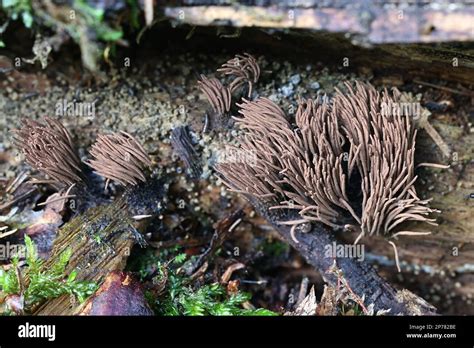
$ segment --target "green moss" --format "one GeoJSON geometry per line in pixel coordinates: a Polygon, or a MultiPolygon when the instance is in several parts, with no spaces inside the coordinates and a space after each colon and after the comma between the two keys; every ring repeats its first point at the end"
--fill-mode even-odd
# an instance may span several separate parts
{"type": "Polygon", "coordinates": [[[127,4],[130,10],[130,14],[129,18],[131,26],[134,30],[136,30],[140,28],[140,21],[139,17],[140,13],[140,8],[137,0],[127,0],[127,4]]]}
{"type": "Polygon", "coordinates": [[[10,271],[6,272],[0,269],[0,286],[2,290],[0,294],[0,299],[7,295],[11,294],[15,294],[19,293],[19,284],[15,270],[18,266],[19,261],[17,257],[15,257],[12,262],[12,267],[10,271]]]}
{"type": "Polygon", "coordinates": [[[242,304],[251,299],[251,295],[243,292],[228,295],[225,288],[217,283],[206,284],[195,286],[189,283],[189,278],[183,274],[182,270],[188,262],[193,262],[193,257],[189,257],[182,252],[183,248],[178,246],[163,249],[158,253],[150,248],[131,256],[127,266],[128,270],[139,274],[142,281],[154,273],[158,274],[151,280],[155,284],[165,284],[165,290],[155,297],[151,292],[146,293],[146,298],[157,315],[170,316],[201,316],[208,315],[212,316],[231,315],[258,315],[265,316],[278,314],[265,309],[258,309],[252,310],[242,308],[242,304]]]}
{"type": "MultiPolygon", "coordinates": [[[[215,316],[240,316],[253,315],[270,316],[277,315],[277,313],[264,309],[246,309],[242,308],[242,304],[250,300],[252,295],[240,291],[234,294],[228,295],[224,287],[218,283],[206,284],[196,288],[187,283],[187,278],[178,273],[164,264],[160,264],[160,274],[155,281],[158,282],[166,282],[166,288],[165,293],[154,299],[149,297],[152,306],[158,315],[171,316],[202,316],[206,315],[215,316]]],[[[179,261],[185,262],[180,253],[174,260],[175,265],[179,261]]]]}
{"type": "MultiPolygon", "coordinates": [[[[132,272],[137,273],[140,279],[143,280],[156,270],[157,265],[159,265],[178,256],[179,256],[181,248],[178,246],[174,246],[174,247],[162,249],[157,254],[155,249],[151,248],[144,249],[138,248],[134,249],[127,263],[126,270],[132,272]]],[[[182,257],[178,257],[179,260],[182,257]]]]}
{"type": "Polygon", "coordinates": [[[24,308],[26,313],[34,305],[48,299],[56,298],[62,295],[67,294],[74,296],[80,302],[82,302],[96,291],[98,287],[95,283],[75,280],[77,274],[74,270],[69,275],[65,274],[65,270],[73,251],[69,249],[62,253],[57,261],[53,264],[51,268],[45,271],[42,270],[43,261],[38,257],[37,249],[32,240],[27,236],[25,236],[26,254],[26,261],[27,267],[17,273],[18,262],[18,258],[14,259],[10,270],[6,272],[0,269],[0,298],[13,294],[23,295],[24,301],[24,308]],[[19,278],[24,279],[26,275],[29,277],[29,281],[25,289],[21,289],[19,278]]]}
{"type": "Polygon", "coordinates": [[[288,244],[278,240],[267,240],[261,245],[261,249],[265,256],[270,257],[278,257],[284,255],[288,252],[289,248],[288,244]]]}

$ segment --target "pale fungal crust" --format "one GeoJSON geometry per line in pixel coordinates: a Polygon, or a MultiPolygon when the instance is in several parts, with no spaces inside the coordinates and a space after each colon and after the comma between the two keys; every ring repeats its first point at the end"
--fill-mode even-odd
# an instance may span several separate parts
{"type": "Polygon", "coordinates": [[[407,231],[395,232],[404,221],[421,221],[434,224],[434,220],[427,216],[435,210],[428,207],[428,200],[422,200],[417,196],[414,184],[416,180],[414,158],[416,132],[411,117],[391,112],[391,105],[399,100],[400,92],[395,89],[391,94],[386,90],[379,92],[369,84],[357,82],[354,89],[347,83],[347,94],[338,90],[331,102],[324,98],[299,100],[295,120],[296,127],[292,126],[287,116],[274,102],[265,98],[249,101],[245,100],[239,105],[241,117],[235,118],[237,123],[245,133],[240,140],[240,148],[233,149],[242,153],[242,159],[255,157],[254,163],[245,161],[219,163],[217,167],[224,182],[231,190],[247,194],[268,202],[274,208],[298,209],[301,219],[284,223],[292,226],[293,237],[296,226],[306,222],[317,221],[334,228],[344,228],[343,216],[350,216],[360,233],[356,241],[367,235],[383,235],[391,238],[400,235],[427,234],[407,231]],[[356,170],[361,176],[362,202],[351,202],[347,196],[348,182],[356,170]]]}
{"type": "Polygon", "coordinates": [[[137,185],[140,181],[145,182],[146,178],[143,172],[145,168],[151,166],[151,162],[145,150],[139,142],[132,136],[125,132],[121,131],[120,133],[104,134],[100,134],[90,150],[90,155],[94,157],[86,163],[96,171],[100,175],[107,179],[107,183],[111,180],[115,181],[123,185],[137,185]]]}
{"type": "Polygon", "coordinates": [[[43,123],[32,120],[25,119],[21,128],[13,131],[15,135],[14,140],[16,146],[19,147],[25,158],[26,162],[34,168],[50,177],[54,183],[69,186],[82,181],[80,165],[80,160],[76,152],[72,142],[71,136],[65,127],[59,121],[45,116],[43,123]]]}

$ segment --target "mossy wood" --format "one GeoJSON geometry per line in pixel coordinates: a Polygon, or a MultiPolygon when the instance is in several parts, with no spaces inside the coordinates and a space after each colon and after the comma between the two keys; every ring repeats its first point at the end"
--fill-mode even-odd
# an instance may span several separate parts
{"type": "MultiPolygon", "coordinates": [[[[61,253],[68,248],[72,248],[72,255],[66,269],[66,274],[76,270],[78,280],[87,280],[101,284],[108,272],[123,270],[132,247],[136,239],[134,232],[133,222],[128,211],[126,200],[122,197],[110,204],[98,206],[90,209],[83,214],[76,217],[62,227],[55,242],[50,258],[43,265],[44,269],[48,269],[58,258],[61,253]]],[[[83,305],[74,301],[68,294],[45,302],[37,307],[34,311],[34,315],[69,315],[76,314],[83,305]]]]}

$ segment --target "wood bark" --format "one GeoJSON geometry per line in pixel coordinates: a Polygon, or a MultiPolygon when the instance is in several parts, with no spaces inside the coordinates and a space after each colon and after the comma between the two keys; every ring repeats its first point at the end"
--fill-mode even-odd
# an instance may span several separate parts
{"type": "MultiPolygon", "coordinates": [[[[123,197],[112,203],[92,208],[72,220],[62,227],[56,240],[50,257],[43,265],[43,269],[48,269],[58,258],[60,254],[69,248],[72,248],[72,256],[64,273],[68,274],[73,271],[77,271],[77,280],[86,280],[100,284],[110,272],[123,270],[135,240],[131,230],[133,222],[128,216],[125,200],[123,197]]],[[[33,314],[38,315],[72,315],[77,313],[82,305],[71,300],[71,296],[64,295],[47,301],[36,308],[33,314]]]]}
{"type": "Polygon", "coordinates": [[[365,304],[369,305],[373,303],[375,312],[390,309],[389,315],[436,315],[436,309],[423,299],[407,290],[397,290],[382,278],[378,274],[372,266],[366,262],[351,258],[339,258],[326,255],[326,246],[339,243],[330,229],[321,224],[312,224],[310,230],[304,233],[298,233],[296,242],[291,236],[291,226],[279,224],[279,222],[299,219],[297,214],[290,213],[286,214],[273,210],[269,210],[268,207],[253,199],[249,199],[255,208],[275,229],[278,233],[304,257],[306,261],[319,271],[327,283],[333,286],[337,285],[338,279],[335,274],[327,272],[335,265],[341,270],[343,276],[354,293],[361,298],[365,295],[365,304]]]}

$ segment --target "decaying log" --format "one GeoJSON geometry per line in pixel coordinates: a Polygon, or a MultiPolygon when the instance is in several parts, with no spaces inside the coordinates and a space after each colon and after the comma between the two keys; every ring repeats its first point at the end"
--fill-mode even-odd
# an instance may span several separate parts
{"type": "Polygon", "coordinates": [[[375,313],[380,310],[390,310],[387,315],[436,315],[436,309],[431,305],[421,298],[407,290],[398,291],[377,274],[374,268],[365,261],[359,261],[353,258],[334,258],[325,256],[325,246],[339,243],[334,236],[334,232],[321,224],[312,224],[310,230],[305,233],[298,233],[298,243],[291,236],[291,226],[279,224],[279,222],[299,219],[298,214],[282,212],[278,210],[272,210],[258,201],[248,198],[257,211],[266,219],[285,240],[289,244],[293,246],[305,259],[309,263],[319,271],[327,283],[333,286],[337,285],[337,276],[328,272],[335,264],[341,271],[344,277],[354,293],[361,298],[365,297],[365,302],[368,306],[373,303],[375,313]]]}
{"type": "MultiPolygon", "coordinates": [[[[73,270],[77,271],[77,280],[83,280],[92,281],[100,285],[111,272],[122,271],[125,266],[132,247],[137,242],[143,245],[144,241],[132,216],[148,214],[153,215],[160,211],[160,201],[163,196],[162,188],[160,183],[152,180],[135,187],[130,190],[110,204],[97,206],[76,217],[62,227],[54,244],[50,258],[42,265],[43,269],[49,269],[63,252],[69,248],[72,248],[72,255],[64,273],[70,274],[73,270]]],[[[36,315],[71,315],[78,314],[83,305],[72,301],[70,295],[64,295],[41,304],[32,313],[36,315]]]]}
{"type": "MultiPolygon", "coordinates": [[[[50,257],[43,265],[46,269],[54,263],[62,252],[68,248],[72,248],[73,253],[65,271],[67,274],[77,269],[78,273],[77,279],[92,281],[99,283],[104,279],[108,272],[124,269],[126,260],[135,241],[130,232],[132,220],[123,213],[126,209],[125,201],[122,199],[107,206],[98,206],[75,218],[61,228],[50,257]]],[[[78,304],[71,302],[70,295],[66,295],[47,301],[36,310],[34,314],[41,315],[63,315],[74,314],[78,304]]]]}
{"type": "Polygon", "coordinates": [[[213,1],[194,1],[190,3],[183,2],[185,6],[176,6],[176,2],[167,5],[166,1],[161,4],[167,17],[174,19],[182,23],[203,26],[214,25],[224,25],[236,27],[249,27],[320,30],[331,32],[341,32],[358,36],[360,40],[371,43],[467,41],[474,39],[473,21],[474,9],[469,1],[459,1],[455,8],[447,1],[433,1],[435,6],[429,6],[430,2],[364,1],[341,1],[335,0],[323,3],[316,1],[273,1],[257,2],[239,1],[233,2],[234,6],[228,6],[227,2],[215,0],[213,1]]]}
{"type": "MultiPolygon", "coordinates": [[[[208,31],[219,37],[238,38],[239,44],[246,48],[255,46],[268,56],[270,52],[296,57],[311,57],[326,64],[348,67],[369,67],[374,71],[385,74],[389,71],[396,71],[409,79],[415,76],[431,79],[434,75],[439,79],[467,83],[473,83],[474,53],[473,45],[474,35],[474,8],[469,1],[459,2],[455,7],[447,1],[420,2],[360,1],[331,1],[322,3],[315,1],[296,2],[291,1],[235,2],[234,7],[217,0],[185,2],[164,2],[159,5],[167,18],[177,24],[198,27],[197,32],[208,31]]],[[[236,45],[236,40],[228,40],[236,45]]]]}

